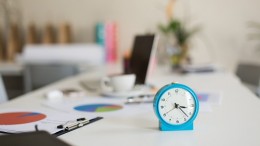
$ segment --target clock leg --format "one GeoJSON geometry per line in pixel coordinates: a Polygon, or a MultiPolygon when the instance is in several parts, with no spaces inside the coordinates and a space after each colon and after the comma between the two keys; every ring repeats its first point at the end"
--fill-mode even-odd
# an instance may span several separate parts
{"type": "Polygon", "coordinates": [[[159,129],[162,131],[174,131],[189,130],[193,130],[193,123],[188,125],[184,127],[182,126],[183,127],[178,127],[168,126],[161,123],[159,123],[159,129]]]}

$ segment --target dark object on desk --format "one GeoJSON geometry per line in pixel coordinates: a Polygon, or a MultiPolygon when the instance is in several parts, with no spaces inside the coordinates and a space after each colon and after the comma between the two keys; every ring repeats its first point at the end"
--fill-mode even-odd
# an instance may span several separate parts
{"type": "Polygon", "coordinates": [[[240,63],[237,67],[236,71],[236,75],[241,79],[241,81],[254,86],[258,86],[260,77],[260,65],[256,64],[244,63],[240,63]]]}
{"type": "Polygon", "coordinates": [[[182,69],[181,72],[184,73],[202,73],[213,72],[216,70],[209,68],[204,68],[200,69],[192,70],[188,70],[182,69]]]}
{"type": "Polygon", "coordinates": [[[0,136],[0,144],[3,146],[40,146],[68,146],[70,145],[56,138],[48,133],[44,131],[37,131],[39,132],[34,132],[22,133],[18,134],[6,135],[0,136]]]}
{"type": "Polygon", "coordinates": [[[157,48],[158,42],[158,37],[154,35],[141,35],[135,37],[134,44],[130,60],[130,66],[129,73],[133,73],[136,74],[136,84],[145,84],[145,81],[149,70],[149,66],[152,64],[151,60],[154,56],[157,48]]]}
{"type": "Polygon", "coordinates": [[[243,83],[246,83],[246,86],[259,97],[260,97],[260,66],[259,64],[245,63],[240,63],[237,68],[236,73],[236,74],[240,79],[243,83]]]}
{"type": "Polygon", "coordinates": [[[212,72],[216,71],[215,67],[212,65],[184,65],[186,66],[181,66],[180,71],[182,73],[205,73],[212,72]]]}
{"type": "Polygon", "coordinates": [[[123,58],[123,64],[124,74],[128,74],[132,71],[130,69],[130,64],[131,52],[128,50],[127,49],[124,53],[123,58]]]}

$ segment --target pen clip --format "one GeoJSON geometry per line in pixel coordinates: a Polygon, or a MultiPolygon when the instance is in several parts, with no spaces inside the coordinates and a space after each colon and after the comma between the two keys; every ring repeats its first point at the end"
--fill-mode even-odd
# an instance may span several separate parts
{"type": "Polygon", "coordinates": [[[147,94],[144,95],[134,96],[132,96],[127,98],[126,104],[139,103],[151,103],[153,100],[154,95],[150,94],[145,95],[147,94]]]}
{"type": "MultiPolygon", "coordinates": [[[[73,129],[67,130],[65,130],[64,128],[60,128],[58,129],[63,129],[62,130],[58,130],[60,131],[54,133],[53,135],[57,137],[64,134],[74,130],[81,127],[97,121],[103,119],[103,117],[94,117],[96,118],[88,119],[89,120],[83,119],[85,120],[82,119],[79,125],[77,125],[79,126],[73,129]]],[[[59,126],[63,126],[64,125],[59,125],[59,126]]],[[[57,127],[58,128],[58,125],[57,127]]]]}
{"type": "Polygon", "coordinates": [[[77,128],[81,127],[90,122],[88,121],[90,120],[86,120],[82,121],[76,121],[72,123],[65,126],[64,125],[64,130],[65,130],[69,131],[74,129],[77,128]]]}
{"type": "Polygon", "coordinates": [[[88,123],[89,123],[89,120],[88,120],[84,118],[80,118],[75,121],[69,121],[64,124],[63,124],[57,126],[58,129],[62,129],[68,131],[79,127],[83,126],[88,123]]]}

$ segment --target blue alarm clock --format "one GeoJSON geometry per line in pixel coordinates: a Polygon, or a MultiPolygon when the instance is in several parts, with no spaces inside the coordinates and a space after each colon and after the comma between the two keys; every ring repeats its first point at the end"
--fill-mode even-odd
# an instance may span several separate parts
{"type": "Polygon", "coordinates": [[[189,130],[193,130],[193,123],[197,116],[199,109],[199,104],[197,96],[193,90],[187,86],[182,84],[176,83],[172,83],[167,85],[166,85],[159,90],[156,94],[153,103],[154,110],[159,120],[159,129],[162,131],[168,131],[189,130]]]}

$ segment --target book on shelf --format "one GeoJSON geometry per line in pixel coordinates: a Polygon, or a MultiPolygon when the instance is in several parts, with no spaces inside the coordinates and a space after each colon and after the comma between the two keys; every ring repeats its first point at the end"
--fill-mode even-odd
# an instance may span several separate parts
{"type": "Polygon", "coordinates": [[[111,63],[112,63],[116,62],[117,58],[117,24],[114,22],[107,22],[105,23],[97,23],[96,25],[96,29],[95,34],[96,32],[96,43],[102,46],[105,50],[105,58],[106,62],[111,63]]]}

